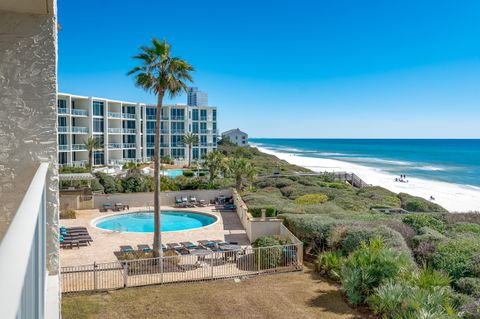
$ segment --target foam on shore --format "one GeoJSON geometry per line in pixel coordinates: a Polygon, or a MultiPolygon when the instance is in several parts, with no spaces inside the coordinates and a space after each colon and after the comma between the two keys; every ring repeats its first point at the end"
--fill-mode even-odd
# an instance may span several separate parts
{"type": "Polygon", "coordinates": [[[257,146],[260,151],[269,154],[273,155],[292,164],[304,167],[317,172],[327,172],[340,171],[353,172],[369,184],[380,186],[396,193],[402,192],[428,199],[432,196],[436,199],[434,202],[444,207],[452,212],[457,212],[480,211],[480,189],[479,187],[415,178],[407,176],[408,183],[394,182],[397,176],[375,168],[367,167],[338,160],[318,158],[299,156],[293,153],[288,153],[278,152],[262,147],[257,146]]]}

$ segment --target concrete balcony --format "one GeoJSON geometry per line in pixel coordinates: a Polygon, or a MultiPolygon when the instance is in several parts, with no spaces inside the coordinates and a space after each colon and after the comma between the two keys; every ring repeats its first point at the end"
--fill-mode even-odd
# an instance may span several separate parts
{"type": "Polygon", "coordinates": [[[109,143],[108,145],[108,149],[121,149],[122,147],[122,143],[109,143]]]}
{"type": "Polygon", "coordinates": [[[69,109],[67,108],[58,108],[57,111],[58,109],[58,114],[63,114],[68,115],[69,113],[69,109]]]}
{"type": "Polygon", "coordinates": [[[132,128],[134,129],[130,128],[123,128],[122,131],[125,134],[136,134],[136,129],[132,128]]]}
{"type": "Polygon", "coordinates": [[[122,118],[125,119],[134,119],[136,118],[135,114],[126,113],[122,113],[122,118]]]}
{"type": "Polygon", "coordinates": [[[88,112],[87,110],[79,109],[71,109],[71,115],[74,116],[80,116],[84,117],[88,116],[88,112]]]}
{"type": "Polygon", "coordinates": [[[84,134],[88,134],[88,128],[86,127],[80,127],[74,126],[76,127],[71,127],[71,132],[73,133],[84,134]]]}
{"type": "Polygon", "coordinates": [[[123,131],[123,129],[121,128],[108,128],[108,133],[117,134],[121,134],[123,131]]]}
{"type": "Polygon", "coordinates": [[[72,150],[75,151],[86,151],[87,149],[85,145],[83,144],[72,144],[72,150]]]}
{"type": "Polygon", "coordinates": [[[107,114],[108,118],[119,119],[123,118],[122,117],[122,114],[121,113],[113,112],[108,112],[107,114]]]}

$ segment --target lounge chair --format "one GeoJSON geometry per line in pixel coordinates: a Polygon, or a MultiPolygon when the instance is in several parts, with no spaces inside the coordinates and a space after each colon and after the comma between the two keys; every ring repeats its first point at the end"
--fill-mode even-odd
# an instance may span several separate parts
{"type": "Polygon", "coordinates": [[[198,248],[198,245],[193,244],[195,243],[189,242],[180,242],[180,244],[188,250],[193,249],[194,249],[198,248]]]}
{"type": "Polygon", "coordinates": [[[196,197],[192,196],[190,196],[190,198],[189,203],[194,206],[197,206],[198,204],[196,197]]]}
{"type": "Polygon", "coordinates": [[[103,206],[103,210],[104,212],[108,212],[108,209],[112,209],[112,207],[110,203],[104,203],[103,206]]]}
{"type": "Polygon", "coordinates": [[[123,253],[133,253],[134,251],[133,247],[129,245],[122,245],[124,246],[120,246],[120,251],[123,253]]]}
{"type": "Polygon", "coordinates": [[[138,249],[139,250],[145,252],[150,252],[152,250],[149,245],[145,244],[139,244],[141,245],[137,245],[138,249]]]}
{"type": "Polygon", "coordinates": [[[181,244],[175,243],[167,243],[167,248],[173,250],[181,249],[184,246],[179,245],[181,244]]]}
{"type": "Polygon", "coordinates": [[[203,246],[208,248],[212,247],[216,247],[214,246],[218,244],[215,241],[211,240],[201,240],[197,242],[199,243],[203,246]]]}
{"type": "Polygon", "coordinates": [[[198,202],[198,206],[201,207],[206,207],[207,205],[206,201],[202,199],[201,198],[198,202]]]}
{"type": "Polygon", "coordinates": [[[182,197],[175,197],[175,207],[184,207],[184,203],[181,198],[182,197]]]}

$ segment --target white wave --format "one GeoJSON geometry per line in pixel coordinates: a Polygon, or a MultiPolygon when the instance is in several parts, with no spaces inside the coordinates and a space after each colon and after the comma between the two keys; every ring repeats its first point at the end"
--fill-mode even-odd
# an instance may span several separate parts
{"type": "Polygon", "coordinates": [[[379,158],[359,157],[350,157],[348,158],[339,158],[342,160],[346,160],[356,162],[370,163],[387,164],[392,165],[407,166],[411,166],[415,164],[410,162],[405,161],[389,160],[379,158]]]}
{"type": "Polygon", "coordinates": [[[446,168],[434,166],[428,165],[424,165],[426,166],[414,167],[413,168],[413,169],[429,171],[446,171],[446,168]]]}

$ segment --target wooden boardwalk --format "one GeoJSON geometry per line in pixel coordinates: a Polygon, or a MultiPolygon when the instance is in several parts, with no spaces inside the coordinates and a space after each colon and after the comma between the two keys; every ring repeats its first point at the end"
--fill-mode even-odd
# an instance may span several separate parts
{"type": "Polygon", "coordinates": [[[344,172],[334,172],[302,173],[298,172],[293,174],[282,174],[260,175],[256,178],[272,178],[285,177],[308,176],[320,176],[333,175],[337,179],[348,182],[351,185],[355,187],[360,188],[366,187],[371,185],[362,180],[359,176],[354,173],[344,172]]]}

